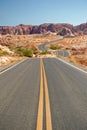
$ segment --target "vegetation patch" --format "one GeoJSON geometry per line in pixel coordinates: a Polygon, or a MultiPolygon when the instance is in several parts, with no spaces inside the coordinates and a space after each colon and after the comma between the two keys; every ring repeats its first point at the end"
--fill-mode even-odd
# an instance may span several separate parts
{"type": "Polygon", "coordinates": [[[50,47],[50,49],[55,50],[63,48],[62,47],[62,46],[55,44],[51,44],[50,47]]]}
{"type": "Polygon", "coordinates": [[[16,48],[16,53],[20,56],[32,57],[33,55],[33,51],[30,49],[23,48],[19,47],[20,48],[16,48]]]}
{"type": "Polygon", "coordinates": [[[46,50],[39,53],[42,55],[50,54],[50,52],[46,50]]]}
{"type": "Polygon", "coordinates": [[[33,54],[38,54],[38,51],[36,47],[34,46],[33,46],[30,48],[33,52],[33,54]]]}
{"type": "Polygon", "coordinates": [[[0,56],[8,55],[9,53],[6,51],[4,51],[0,50],[0,56]]]}

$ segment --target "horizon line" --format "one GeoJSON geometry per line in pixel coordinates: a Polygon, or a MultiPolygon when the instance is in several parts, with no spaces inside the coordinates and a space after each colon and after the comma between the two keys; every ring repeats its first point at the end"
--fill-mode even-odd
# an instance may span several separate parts
{"type": "Polygon", "coordinates": [[[0,25],[0,27],[1,27],[5,26],[3,27],[9,26],[13,27],[25,25],[23,26],[30,26],[28,25],[33,26],[38,26],[46,24],[56,24],[54,25],[59,24],[68,24],[73,26],[77,26],[82,24],[86,24],[87,22],[82,23],[74,25],[74,24],[69,23],[65,22],[63,23],[61,22],[57,23],[53,22],[55,23],[51,22],[53,23],[49,22],[49,23],[35,24],[23,24],[23,23],[15,25],[0,25]]]}

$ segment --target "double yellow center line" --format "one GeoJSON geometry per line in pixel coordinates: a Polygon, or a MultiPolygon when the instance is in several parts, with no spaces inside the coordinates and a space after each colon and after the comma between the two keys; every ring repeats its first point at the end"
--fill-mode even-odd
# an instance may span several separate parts
{"type": "Polygon", "coordinates": [[[37,121],[37,125],[36,130],[43,130],[43,115],[44,101],[44,94],[43,94],[45,91],[45,99],[46,113],[46,130],[52,130],[51,114],[50,107],[49,96],[47,82],[46,75],[43,63],[42,58],[40,61],[40,92],[39,101],[38,112],[37,121]]]}

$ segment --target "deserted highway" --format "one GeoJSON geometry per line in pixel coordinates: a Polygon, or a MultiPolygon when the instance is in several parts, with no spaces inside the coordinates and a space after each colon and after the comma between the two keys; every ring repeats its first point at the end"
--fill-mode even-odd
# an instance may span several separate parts
{"type": "Polygon", "coordinates": [[[69,54],[68,50],[61,50],[63,49],[55,51],[56,56],[57,56],[60,57],[58,56],[68,57],[69,55],[69,54]]]}
{"type": "Polygon", "coordinates": [[[42,44],[38,46],[38,49],[44,51],[48,50],[47,49],[46,45],[47,47],[47,45],[55,43],[60,41],[64,39],[62,38],[60,38],[60,39],[52,41],[45,43],[42,44]]]}
{"type": "Polygon", "coordinates": [[[37,58],[38,59],[27,59],[20,63],[0,73],[0,130],[87,130],[87,73],[69,65],[59,59],[55,58],[45,58],[41,59],[37,58]]]}

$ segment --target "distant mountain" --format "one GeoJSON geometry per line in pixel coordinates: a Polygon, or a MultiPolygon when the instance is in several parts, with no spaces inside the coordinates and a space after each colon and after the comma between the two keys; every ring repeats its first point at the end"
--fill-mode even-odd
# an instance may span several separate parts
{"type": "Polygon", "coordinates": [[[7,34],[21,35],[34,34],[38,34],[50,32],[53,32],[63,36],[68,36],[83,35],[83,34],[87,35],[87,23],[84,23],[77,26],[74,26],[70,24],[61,24],[63,23],[59,24],[52,24],[44,23],[46,24],[42,24],[37,26],[29,25],[25,25],[21,24],[17,26],[0,26],[0,34],[4,35],[7,34]]]}

